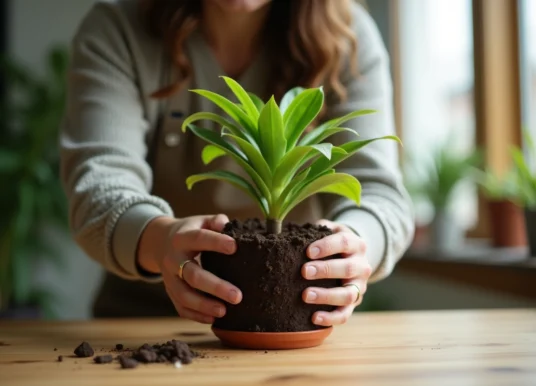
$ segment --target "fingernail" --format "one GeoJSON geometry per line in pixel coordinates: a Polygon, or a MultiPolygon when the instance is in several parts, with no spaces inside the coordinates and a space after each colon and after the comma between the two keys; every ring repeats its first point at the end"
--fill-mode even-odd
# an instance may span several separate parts
{"type": "Polygon", "coordinates": [[[320,324],[322,323],[324,319],[322,317],[318,316],[315,319],[315,324],[320,324]]]}
{"type": "Polygon", "coordinates": [[[224,311],[223,307],[219,306],[214,306],[213,308],[214,316],[218,317],[222,317],[224,315],[224,311]]]}
{"type": "Polygon", "coordinates": [[[238,303],[239,299],[239,295],[237,291],[235,290],[231,290],[230,292],[229,290],[229,295],[228,300],[229,302],[234,304],[238,303]]]}
{"type": "Polygon", "coordinates": [[[305,270],[306,276],[306,278],[311,279],[315,277],[317,273],[317,271],[316,267],[312,266],[307,266],[305,270]]]}
{"type": "Polygon", "coordinates": [[[312,258],[314,258],[318,256],[320,252],[319,248],[317,247],[312,247],[309,252],[309,256],[312,258]]]}
{"type": "Polygon", "coordinates": [[[313,291],[309,291],[306,296],[306,302],[310,303],[317,299],[317,293],[313,291]]]}
{"type": "Polygon", "coordinates": [[[236,245],[234,241],[234,240],[226,243],[226,251],[231,254],[235,252],[236,245]]]}

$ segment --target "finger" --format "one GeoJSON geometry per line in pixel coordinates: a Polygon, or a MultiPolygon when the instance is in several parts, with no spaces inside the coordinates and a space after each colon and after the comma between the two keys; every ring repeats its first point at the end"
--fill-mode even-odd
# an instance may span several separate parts
{"type": "Polygon", "coordinates": [[[219,317],[223,317],[227,311],[223,303],[210,299],[189,287],[184,281],[178,280],[178,291],[180,291],[180,299],[179,301],[182,306],[208,316],[219,317]]]}
{"type": "Polygon", "coordinates": [[[228,254],[233,254],[236,250],[236,242],[232,237],[207,229],[197,229],[193,230],[189,230],[175,234],[173,238],[173,246],[176,250],[189,251],[210,251],[228,254]]]}
{"type": "Polygon", "coordinates": [[[365,253],[365,248],[364,241],[353,232],[340,232],[325,237],[312,243],[307,250],[307,254],[310,259],[319,259],[338,254],[365,253]]]}
{"type": "Polygon", "coordinates": [[[242,294],[240,290],[230,283],[205,270],[196,264],[188,264],[184,267],[183,274],[183,278],[191,287],[196,288],[203,292],[208,293],[232,304],[238,304],[242,299],[242,294]]]}
{"type": "Polygon", "coordinates": [[[355,286],[350,285],[342,287],[330,288],[323,288],[311,287],[304,290],[302,297],[305,302],[311,304],[317,304],[339,306],[360,305],[362,297],[366,290],[366,284],[356,284],[359,288],[359,292],[355,286]]]}
{"type": "Polygon", "coordinates": [[[226,215],[222,214],[218,214],[218,215],[213,216],[207,220],[203,227],[217,232],[221,232],[229,221],[229,219],[226,215]]]}
{"type": "Polygon", "coordinates": [[[214,322],[214,317],[210,315],[207,315],[197,311],[188,309],[181,304],[181,295],[179,284],[179,279],[172,275],[167,272],[163,272],[163,278],[165,286],[165,289],[177,312],[180,316],[203,323],[210,324],[214,322]]]}
{"type": "Polygon", "coordinates": [[[335,310],[331,312],[327,312],[321,311],[314,313],[312,320],[314,324],[321,326],[330,326],[343,324],[347,322],[351,316],[355,307],[353,304],[349,306],[340,307],[335,310]]]}
{"type": "Polygon", "coordinates": [[[309,280],[314,280],[327,278],[348,279],[353,279],[359,277],[369,279],[372,270],[369,263],[361,255],[353,255],[349,257],[340,259],[333,259],[309,262],[302,266],[302,276],[309,280]]]}
{"type": "Polygon", "coordinates": [[[180,317],[196,321],[200,323],[206,324],[210,324],[214,323],[214,317],[205,315],[194,310],[189,309],[180,307],[177,311],[180,317]]]}

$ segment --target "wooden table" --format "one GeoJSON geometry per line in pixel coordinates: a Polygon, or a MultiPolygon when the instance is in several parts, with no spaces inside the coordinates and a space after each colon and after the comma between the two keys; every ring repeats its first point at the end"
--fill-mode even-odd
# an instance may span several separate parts
{"type": "Polygon", "coordinates": [[[225,349],[215,340],[208,327],[177,319],[151,320],[120,320],[62,323],[0,323],[0,386],[37,385],[69,386],[74,385],[272,385],[406,385],[411,386],[428,385],[536,385],[536,310],[493,310],[493,311],[357,313],[348,324],[337,328],[320,348],[290,351],[242,351],[225,349]],[[193,364],[177,369],[168,364],[142,365],[134,370],[121,370],[117,363],[97,366],[92,360],[67,357],[60,363],[56,361],[57,355],[69,356],[81,340],[87,340],[96,350],[113,348],[116,343],[123,343],[127,347],[136,347],[144,343],[159,343],[173,338],[187,341],[207,357],[195,359],[193,364]]]}

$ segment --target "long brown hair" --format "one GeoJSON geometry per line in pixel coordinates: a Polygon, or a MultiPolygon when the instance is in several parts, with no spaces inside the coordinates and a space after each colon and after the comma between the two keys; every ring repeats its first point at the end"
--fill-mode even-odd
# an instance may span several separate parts
{"type": "MultiPolygon", "coordinates": [[[[271,63],[270,89],[265,92],[280,98],[285,91],[295,86],[310,87],[324,86],[326,90],[333,91],[343,101],[346,97],[346,91],[341,81],[342,71],[347,65],[355,75],[357,42],[351,27],[351,0],[273,0],[265,31],[266,42],[269,46],[271,58],[278,58],[271,63]]],[[[139,0],[146,26],[150,34],[164,41],[169,53],[181,76],[179,81],[155,92],[153,96],[160,98],[168,96],[179,90],[184,83],[191,75],[193,71],[184,50],[185,41],[200,23],[202,10],[202,1],[180,0],[139,0]]]]}

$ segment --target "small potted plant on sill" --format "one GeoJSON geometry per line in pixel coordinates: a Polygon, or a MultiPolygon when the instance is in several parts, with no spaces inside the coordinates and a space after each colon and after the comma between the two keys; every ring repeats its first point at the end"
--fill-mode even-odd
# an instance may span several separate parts
{"type": "Polygon", "coordinates": [[[433,209],[433,216],[427,232],[429,232],[428,245],[440,251],[452,250],[463,244],[464,230],[456,221],[451,210],[453,200],[456,190],[462,182],[470,180],[472,174],[479,164],[481,159],[480,151],[476,150],[461,155],[451,149],[450,142],[447,142],[434,149],[431,155],[432,159],[430,163],[423,167],[421,160],[411,159],[411,171],[407,173],[410,194],[415,201],[422,200],[430,204],[433,209]]]}
{"type": "Polygon", "coordinates": [[[225,181],[244,191],[259,205],[266,219],[249,219],[243,223],[233,220],[222,231],[236,239],[238,252],[231,256],[210,252],[202,252],[201,261],[204,268],[239,287],[245,296],[239,305],[228,305],[226,315],[214,322],[213,331],[225,343],[235,347],[265,349],[310,347],[321,344],[333,329],[315,326],[311,320],[313,313],[319,310],[331,311],[335,307],[306,304],[302,299],[302,292],[309,286],[334,287],[340,284],[338,280],[325,280],[307,281],[301,275],[301,267],[308,261],[305,251],[309,244],[330,234],[329,228],[306,224],[300,225],[282,222],[295,206],[312,195],[319,193],[330,193],[345,196],[359,205],[361,193],[360,183],[354,176],[334,171],[335,166],[351,156],[368,144],[379,139],[400,140],[395,136],[351,141],[338,146],[324,141],[334,134],[344,131],[354,131],[340,126],[349,120],[374,112],[370,110],[356,111],[339,118],[329,120],[303,135],[321,110],[324,100],[323,88],[295,88],[287,92],[278,106],[273,96],[265,104],[259,97],[245,91],[240,84],[228,77],[222,77],[237,98],[238,104],[208,90],[191,90],[211,101],[224,111],[232,120],[218,114],[201,112],[189,116],[183,123],[183,131],[187,129],[208,143],[202,152],[203,163],[208,164],[219,156],[229,156],[241,166],[248,175],[247,179],[228,171],[220,170],[190,176],[186,182],[189,189],[196,183],[211,179],[225,181]],[[222,128],[221,133],[193,125],[198,120],[212,121],[222,128]]]}
{"type": "Polygon", "coordinates": [[[525,227],[525,221],[523,212],[517,201],[518,196],[515,181],[515,174],[511,170],[502,177],[488,170],[477,173],[476,179],[488,201],[488,208],[491,237],[493,246],[499,248],[518,247],[527,246],[527,241],[525,227]]]}
{"type": "Polygon", "coordinates": [[[511,152],[515,168],[515,177],[518,201],[524,209],[526,234],[529,247],[530,257],[536,257],[536,172],[534,168],[534,162],[536,159],[536,148],[531,135],[524,129],[524,138],[527,145],[527,155],[525,155],[522,149],[518,147],[514,147],[511,152]]]}

